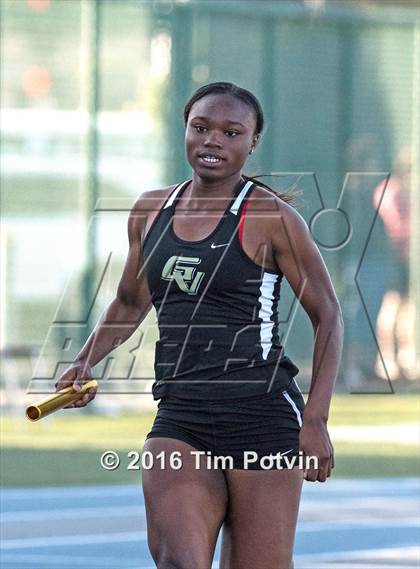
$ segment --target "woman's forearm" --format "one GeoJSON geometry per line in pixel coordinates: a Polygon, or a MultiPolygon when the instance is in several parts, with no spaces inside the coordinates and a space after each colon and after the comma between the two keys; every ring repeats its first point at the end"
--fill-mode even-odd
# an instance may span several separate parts
{"type": "Polygon", "coordinates": [[[327,311],[319,322],[314,328],[315,336],[315,342],[313,356],[313,370],[309,394],[305,409],[304,416],[307,420],[319,420],[328,421],[330,403],[341,359],[343,342],[343,332],[344,328],[341,313],[339,309],[327,311]]]}
{"type": "Polygon", "coordinates": [[[114,349],[126,341],[135,331],[150,310],[150,304],[140,308],[135,306],[124,303],[120,298],[116,297],[108,306],[98,321],[94,329],[74,361],[82,361],[93,367],[114,349]]]}

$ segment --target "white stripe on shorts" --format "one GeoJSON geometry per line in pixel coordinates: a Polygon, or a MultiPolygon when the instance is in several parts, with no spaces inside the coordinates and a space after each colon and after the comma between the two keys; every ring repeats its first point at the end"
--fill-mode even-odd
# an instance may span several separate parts
{"type": "Polygon", "coordinates": [[[295,403],[286,390],[282,392],[282,393],[285,398],[290,404],[295,412],[299,426],[301,427],[302,425],[301,415],[300,412],[295,403]]]}

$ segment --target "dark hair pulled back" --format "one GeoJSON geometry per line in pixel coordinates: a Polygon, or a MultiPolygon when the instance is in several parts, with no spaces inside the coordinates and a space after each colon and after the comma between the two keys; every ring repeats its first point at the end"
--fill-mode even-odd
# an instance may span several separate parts
{"type": "MultiPolygon", "coordinates": [[[[264,127],[264,114],[260,103],[256,97],[249,91],[234,84],[229,82],[215,82],[202,86],[196,90],[187,102],[184,108],[184,123],[187,124],[190,111],[194,103],[206,96],[212,94],[229,94],[244,102],[254,110],[256,121],[256,125],[255,134],[260,135],[264,127]]],[[[296,194],[293,187],[286,192],[279,192],[257,179],[266,176],[276,176],[276,174],[253,174],[252,176],[242,175],[245,180],[251,181],[267,189],[284,201],[294,206],[296,194]]]]}

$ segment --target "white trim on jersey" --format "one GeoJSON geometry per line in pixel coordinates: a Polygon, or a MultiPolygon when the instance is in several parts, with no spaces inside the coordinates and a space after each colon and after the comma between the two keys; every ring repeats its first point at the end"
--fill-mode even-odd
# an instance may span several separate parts
{"type": "Polygon", "coordinates": [[[252,181],[248,181],[243,188],[235,200],[231,207],[229,211],[235,215],[237,215],[238,212],[242,202],[245,197],[248,190],[253,183],[252,181]]]}
{"type": "Polygon", "coordinates": [[[260,295],[258,299],[261,306],[258,316],[262,320],[260,330],[260,345],[262,346],[263,354],[263,358],[266,359],[271,348],[272,344],[272,332],[274,325],[274,321],[271,319],[273,315],[274,295],[274,288],[279,277],[277,274],[264,272],[263,279],[260,288],[260,295]]]}
{"type": "MultiPolygon", "coordinates": [[[[231,207],[229,211],[235,215],[237,215],[242,202],[246,195],[249,189],[254,182],[248,181],[243,188],[240,193],[235,200],[231,207]]],[[[179,185],[177,188],[175,188],[163,208],[163,209],[171,207],[174,201],[179,193],[182,189],[189,181],[189,179],[179,185]]]]}
{"type": "Polygon", "coordinates": [[[179,185],[177,188],[175,188],[167,201],[163,208],[164,209],[168,207],[171,207],[174,201],[181,190],[189,181],[190,180],[187,180],[179,185]]]}
{"type": "Polygon", "coordinates": [[[300,412],[295,403],[288,393],[286,392],[288,391],[283,391],[282,393],[285,398],[290,404],[295,412],[299,426],[301,427],[302,425],[301,415],[300,412]]]}

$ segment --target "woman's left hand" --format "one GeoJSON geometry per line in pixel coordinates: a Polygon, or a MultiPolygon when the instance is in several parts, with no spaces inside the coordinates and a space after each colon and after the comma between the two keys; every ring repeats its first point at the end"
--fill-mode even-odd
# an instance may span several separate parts
{"type": "Polygon", "coordinates": [[[310,461],[310,468],[304,470],[304,479],[313,482],[317,481],[324,482],[330,477],[332,468],[335,466],[334,459],[334,449],[329,436],[326,423],[323,419],[304,418],[302,424],[300,435],[300,449],[303,453],[303,457],[306,465],[307,457],[317,457],[318,461],[318,468],[315,468],[314,461],[310,461]]]}

